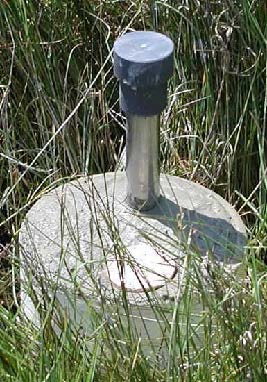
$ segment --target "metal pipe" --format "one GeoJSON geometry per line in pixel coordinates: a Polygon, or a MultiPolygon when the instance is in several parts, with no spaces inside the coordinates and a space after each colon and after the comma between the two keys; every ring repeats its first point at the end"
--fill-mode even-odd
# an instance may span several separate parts
{"type": "Polygon", "coordinates": [[[160,187],[159,178],[160,174],[159,161],[159,115],[149,116],[148,117],[128,114],[127,119],[128,124],[127,129],[126,152],[126,174],[128,183],[127,186],[127,200],[130,206],[139,210],[148,210],[154,207],[160,195],[160,187]]]}
{"type": "Polygon", "coordinates": [[[149,31],[138,31],[125,34],[115,41],[114,48],[114,73],[120,82],[120,107],[126,113],[128,125],[126,147],[126,172],[128,184],[127,189],[127,200],[130,206],[136,209],[143,210],[151,209],[156,203],[160,195],[159,175],[159,116],[167,104],[167,81],[171,77],[173,69],[173,42],[165,35],[149,31]]]}

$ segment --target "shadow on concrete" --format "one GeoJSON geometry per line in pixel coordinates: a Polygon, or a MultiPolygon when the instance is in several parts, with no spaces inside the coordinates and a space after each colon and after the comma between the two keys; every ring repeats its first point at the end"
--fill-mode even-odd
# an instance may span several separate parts
{"type": "MultiPolygon", "coordinates": [[[[161,196],[158,204],[151,210],[141,213],[144,217],[156,220],[173,230],[174,234],[180,239],[184,240],[186,244],[190,235],[190,248],[204,256],[204,255],[211,254],[215,255],[216,259],[220,261],[241,261],[245,253],[245,249],[247,238],[245,233],[237,230],[229,221],[216,217],[214,218],[203,214],[196,211],[185,208],[165,197],[161,196]]],[[[229,215],[229,220],[232,218],[229,215]]]]}

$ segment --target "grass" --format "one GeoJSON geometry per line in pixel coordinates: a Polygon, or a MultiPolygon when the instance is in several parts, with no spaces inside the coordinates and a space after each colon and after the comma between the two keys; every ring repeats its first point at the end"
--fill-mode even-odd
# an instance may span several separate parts
{"type": "MultiPolygon", "coordinates": [[[[0,221],[1,253],[0,368],[1,381],[257,381],[266,380],[266,254],[267,220],[266,129],[267,107],[267,9],[264,1],[247,0],[199,1],[188,0],[128,1],[11,1],[0,3],[0,74],[0,221]],[[129,319],[112,329],[105,314],[108,307],[102,305],[102,311],[88,305],[94,323],[89,340],[73,329],[72,322],[62,313],[59,318],[63,330],[59,336],[55,334],[51,322],[57,301],[48,301],[49,307],[39,330],[18,319],[19,312],[14,312],[13,297],[20,298],[12,282],[17,276],[18,234],[22,221],[31,205],[47,190],[77,175],[113,171],[124,147],[125,121],[119,110],[117,85],[112,72],[112,48],[114,40],[122,33],[133,29],[152,29],[168,34],[175,43],[175,73],[169,85],[169,105],[162,117],[161,140],[161,171],[196,181],[216,191],[237,208],[248,228],[249,239],[247,257],[243,262],[249,276],[242,283],[218,269],[213,270],[213,294],[207,293],[203,276],[198,272],[197,257],[188,262],[184,290],[180,300],[171,305],[171,325],[165,320],[168,355],[166,364],[146,358],[129,319]],[[204,334],[202,346],[198,346],[191,308],[194,288],[198,290],[199,301],[205,312],[201,322],[204,334]],[[7,245],[10,236],[14,254],[7,245]],[[181,322],[185,323],[186,331],[179,330],[181,322]]],[[[152,306],[156,316],[164,320],[164,308],[152,306]]],[[[126,296],[122,296],[125,310],[129,309],[126,296]]]]}

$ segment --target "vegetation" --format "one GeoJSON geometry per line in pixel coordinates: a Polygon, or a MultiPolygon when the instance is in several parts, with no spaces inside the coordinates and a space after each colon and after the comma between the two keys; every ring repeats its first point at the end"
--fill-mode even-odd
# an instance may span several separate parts
{"type": "MultiPolygon", "coordinates": [[[[0,381],[241,381],[264,381],[267,373],[266,271],[267,219],[267,165],[266,160],[267,114],[267,6],[264,0],[219,0],[209,1],[187,0],[90,0],[38,0],[3,0],[0,5],[0,114],[0,255],[1,259],[0,362],[0,381]],[[14,284],[17,274],[18,232],[25,213],[38,197],[48,189],[73,176],[114,170],[124,146],[125,121],[119,110],[117,84],[112,71],[112,48],[114,40],[124,32],[137,29],[156,30],[169,35],[175,43],[175,72],[169,87],[169,105],[162,117],[161,140],[161,171],[194,180],[216,191],[237,208],[248,228],[249,241],[244,265],[248,276],[243,282],[218,269],[214,270],[213,295],[206,290],[201,273],[193,286],[189,271],[185,278],[185,288],[180,300],[173,303],[171,324],[166,324],[167,361],[162,365],[158,359],[146,357],[138,339],[122,324],[112,331],[102,313],[90,308],[95,323],[89,340],[73,330],[70,320],[62,316],[59,323],[63,328],[60,335],[54,334],[49,311],[38,331],[18,318],[19,312],[12,300],[19,297],[19,281],[14,284]],[[198,339],[191,310],[193,287],[198,290],[198,296],[204,311],[201,319],[202,339],[198,339]],[[186,330],[178,330],[182,320],[186,330]]],[[[197,268],[194,258],[186,267],[197,268]]],[[[157,308],[158,313],[163,315],[163,308],[157,308]]]]}

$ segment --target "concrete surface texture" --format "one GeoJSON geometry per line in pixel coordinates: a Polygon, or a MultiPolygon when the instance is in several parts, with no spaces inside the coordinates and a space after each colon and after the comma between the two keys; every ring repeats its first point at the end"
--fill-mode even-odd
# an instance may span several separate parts
{"type": "Polygon", "coordinates": [[[22,300],[25,315],[37,323],[38,315],[30,296],[32,288],[41,297],[44,284],[49,294],[57,289],[57,296],[63,305],[69,306],[68,300],[73,298],[77,301],[78,313],[86,321],[86,299],[97,302],[100,298],[110,302],[120,299],[122,289],[126,290],[129,303],[136,307],[148,308],[148,293],[159,303],[172,303],[182,289],[189,253],[209,283],[207,264],[215,262],[231,272],[238,268],[244,254],[246,242],[246,231],[241,219],[233,208],[223,199],[213,192],[195,183],[173,176],[161,175],[161,197],[156,207],[143,213],[131,209],[125,201],[126,193],[126,174],[117,172],[83,177],[58,187],[42,196],[29,211],[22,225],[19,238],[20,245],[22,300]]]}

